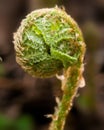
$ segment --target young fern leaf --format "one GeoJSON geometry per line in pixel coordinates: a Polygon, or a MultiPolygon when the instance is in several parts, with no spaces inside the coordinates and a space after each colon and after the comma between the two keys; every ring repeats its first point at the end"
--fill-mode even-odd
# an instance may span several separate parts
{"type": "Polygon", "coordinates": [[[63,10],[57,7],[53,8],[48,8],[32,11],[21,23],[21,25],[17,31],[14,35],[14,45],[16,52],[16,60],[18,64],[20,64],[23,69],[27,72],[33,76],[36,76],[42,78],[46,78],[55,75],[59,74],[57,73],[63,70],[63,77],[62,75],[60,79],[61,79],[62,85],[61,87],[63,91],[63,95],[61,100],[58,104],[57,108],[53,116],[52,117],[52,122],[50,126],[49,130],[63,130],[65,123],[66,117],[68,113],[71,108],[73,100],[77,92],[78,86],[82,86],[82,82],[81,82],[83,78],[82,74],[84,69],[83,62],[85,51],[85,45],[82,34],[76,22],[63,10]]]}

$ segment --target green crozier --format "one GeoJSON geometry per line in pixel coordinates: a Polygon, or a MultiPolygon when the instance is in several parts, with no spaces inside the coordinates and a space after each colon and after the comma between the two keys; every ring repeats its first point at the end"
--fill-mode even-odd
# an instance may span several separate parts
{"type": "Polygon", "coordinates": [[[85,45],[82,34],[76,22],[63,10],[57,7],[53,8],[48,8],[36,10],[32,12],[23,20],[22,21],[20,26],[16,33],[14,35],[14,45],[16,52],[16,59],[17,63],[21,65],[21,66],[25,71],[33,76],[44,78],[51,77],[57,74],[61,71],[63,71],[63,73],[64,79],[62,80],[63,96],[61,102],[57,105],[58,109],[52,117],[53,120],[51,124],[49,129],[52,130],[63,130],[66,118],[68,111],[71,107],[72,102],[75,95],[82,79],[83,67],[83,60],[85,52],[85,45]]]}

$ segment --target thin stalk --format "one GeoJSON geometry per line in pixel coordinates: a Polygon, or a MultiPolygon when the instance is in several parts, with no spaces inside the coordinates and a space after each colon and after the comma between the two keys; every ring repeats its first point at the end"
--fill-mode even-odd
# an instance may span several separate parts
{"type": "Polygon", "coordinates": [[[79,64],[73,66],[68,68],[68,69],[64,71],[64,76],[65,78],[62,82],[63,95],[62,98],[61,102],[59,102],[55,112],[53,116],[52,117],[53,120],[51,124],[50,125],[50,126],[49,130],[63,130],[64,128],[65,123],[67,115],[68,115],[68,113],[70,110],[72,106],[74,97],[75,97],[78,89],[81,84],[82,78],[83,78],[82,76],[83,70],[83,66],[82,59],[84,59],[80,57],[81,61],[81,63],[79,60],[79,64]]]}

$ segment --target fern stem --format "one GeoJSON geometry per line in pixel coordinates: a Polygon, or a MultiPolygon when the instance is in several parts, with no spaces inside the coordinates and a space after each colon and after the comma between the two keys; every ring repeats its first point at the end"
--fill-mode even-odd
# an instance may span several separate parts
{"type": "MultiPolygon", "coordinates": [[[[81,55],[80,58],[80,60],[78,64],[68,68],[68,69],[64,71],[64,74],[65,78],[62,82],[63,94],[61,101],[59,102],[54,114],[52,117],[52,120],[53,118],[51,125],[50,123],[50,127],[49,130],[63,130],[65,125],[66,118],[73,104],[73,100],[76,95],[78,89],[81,84],[81,81],[83,77],[82,75],[83,71],[83,55],[81,55]]],[[[83,47],[83,51],[84,53],[84,49],[83,47]]],[[[84,54],[83,52],[82,54],[84,54]]]]}

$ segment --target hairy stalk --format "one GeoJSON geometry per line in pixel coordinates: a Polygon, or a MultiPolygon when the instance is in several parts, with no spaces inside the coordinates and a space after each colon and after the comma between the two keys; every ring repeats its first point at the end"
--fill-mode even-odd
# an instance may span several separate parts
{"type": "Polygon", "coordinates": [[[82,51],[83,52],[82,55],[81,54],[80,59],[77,64],[73,66],[68,68],[68,69],[64,71],[64,79],[62,81],[62,87],[63,93],[62,100],[59,102],[55,112],[53,116],[52,117],[53,120],[50,126],[50,129],[48,130],[63,130],[64,128],[65,123],[67,115],[68,115],[68,113],[70,110],[73,104],[73,100],[76,95],[77,91],[79,87],[83,87],[83,85],[86,85],[84,83],[82,74],[84,70],[83,62],[83,58],[85,49],[83,46],[82,51]]]}

